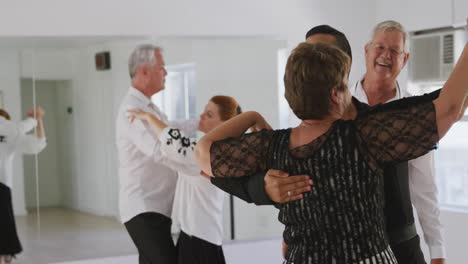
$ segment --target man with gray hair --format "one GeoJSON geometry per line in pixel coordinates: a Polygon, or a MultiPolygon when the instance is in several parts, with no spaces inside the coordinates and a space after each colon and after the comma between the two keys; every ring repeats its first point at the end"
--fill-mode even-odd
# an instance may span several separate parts
{"type": "MultiPolygon", "coordinates": [[[[388,238],[399,263],[412,264],[426,263],[420,247],[420,239],[416,232],[412,203],[416,209],[431,256],[431,264],[438,264],[445,263],[445,251],[443,243],[442,227],[439,217],[440,211],[438,203],[434,171],[433,152],[417,159],[394,166],[385,170],[386,176],[384,180],[385,196],[385,212],[388,238]]],[[[362,79],[356,82],[354,86],[349,87],[352,93],[358,100],[371,106],[388,102],[405,97],[412,96],[407,91],[401,88],[397,80],[399,74],[406,64],[409,58],[407,39],[407,34],[403,26],[396,21],[388,20],[377,24],[373,31],[372,38],[365,46],[366,72],[362,79]]]]}
{"type": "Polygon", "coordinates": [[[163,57],[160,48],[152,45],[140,45],[131,53],[129,60],[129,71],[131,79],[131,86],[121,104],[118,112],[116,130],[116,141],[119,158],[119,172],[120,182],[119,203],[121,219],[135,244],[139,253],[139,263],[176,264],[176,252],[171,233],[171,214],[177,177],[176,172],[163,165],[159,139],[152,133],[148,124],[138,120],[129,120],[127,111],[131,109],[140,109],[152,113],[164,122],[168,122],[167,117],[151,102],[151,97],[164,89],[165,78],[167,74],[163,57]]]}

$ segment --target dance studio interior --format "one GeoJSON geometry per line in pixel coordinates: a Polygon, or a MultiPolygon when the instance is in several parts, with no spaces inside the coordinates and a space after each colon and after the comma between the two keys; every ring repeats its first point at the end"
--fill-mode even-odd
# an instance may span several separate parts
{"type": "MultiPolygon", "coordinates": [[[[273,129],[295,127],[299,122],[286,102],[283,78],[288,57],[297,44],[304,41],[306,32],[314,26],[327,24],[344,33],[352,46],[352,61],[348,88],[353,89],[366,72],[366,46],[371,39],[374,26],[385,19],[399,21],[406,29],[409,58],[398,77],[398,89],[405,89],[410,95],[420,95],[431,92],[443,86],[468,40],[468,0],[439,1],[435,0],[298,0],[294,1],[274,0],[193,0],[166,1],[156,0],[111,1],[69,0],[16,1],[4,1],[0,10],[0,94],[0,108],[7,109],[14,121],[23,120],[31,106],[40,106],[46,111],[43,119],[47,142],[46,148],[37,155],[16,155],[13,163],[11,188],[16,227],[23,250],[11,262],[25,264],[139,264],[137,249],[119,218],[119,162],[116,141],[116,119],[120,104],[131,84],[128,69],[129,55],[136,46],[147,43],[161,47],[167,73],[164,90],[152,96],[151,100],[171,120],[184,120],[198,117],[211,97],[219,94],[233,96],[245,111],[255,110],[261,114],[273,129]]],[[[440,222],[442,227],[445,264],[467,264],[468,224],[468,112],[466,112],[434,149],[433,165],[440,222]]],[[[227,264],[283,263],[282,245],[284,226],[278,219],[279,210],[274,206],[250,204],[226,192],[224,199],[223,222],[223,249],[227,264]]],[[[417,208],[413,208],[416,225],[425,259],[428,264],[431,258],[417,208]]],[[[171,233],[176,240],[179,231],[174,227],[171,233]]]]}

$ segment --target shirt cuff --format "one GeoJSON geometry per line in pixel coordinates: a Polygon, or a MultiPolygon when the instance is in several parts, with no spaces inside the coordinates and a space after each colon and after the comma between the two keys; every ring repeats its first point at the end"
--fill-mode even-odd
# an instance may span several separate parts
{"type": "Polygon", "coordinates": [[[431,259],[436,259],[440,258],[445,259],[446,257],[445,247],[441,245],[439,246],[429,246],[429,248],[431,259]]]}
{"type": "Polygon", "coordinates": [[[21,127],[20,130],[24,130],[20,132],[23,134],[25,134],[35,128],[37,125],[38,124],[36,119],[29,117],[22,121],[21,120],[21,124],[24,125],[19,127],[21,127]]]}
{"type": "Polygon", "coordinates": [[[264,186],[264,182],[265,172],[261,172],[256,174],[249,177],[247,188],[249,194],[252,199],[253,202],[257,205],[273,205],[275,204],[268,196],[265,190],[264,186]]]}
{"type": "Polygon", "coordinates": [[[38,138],[37,142],[38,144],[38,153],[42,151],[47,145],[47,142],[46,137],[41,137],[43,138],[38,138]]]}

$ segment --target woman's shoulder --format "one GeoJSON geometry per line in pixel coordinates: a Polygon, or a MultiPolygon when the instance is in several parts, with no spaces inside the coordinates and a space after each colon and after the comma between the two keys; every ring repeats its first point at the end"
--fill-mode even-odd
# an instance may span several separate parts
{"type": "Polygon", "coordinates": [[[393,101],[382,104],[378,104],[374,106],[370,106],[361,110],[363,111],[358,111],[358,118],[367,116],[372,114],[397,111],[404,110],[416,106],[429,103],[438,98],[440,93],[440,89],[439,89],[432,92],[417,96],[412,96],[403,98],[393,101]]]}
{"type": "Polygon", "coordinates": [[[264,143],[271,146],[289,139],[289,137],[292,128],[288,128],[284,129],[279,129],[271,130],[263,129],[257,132],[252,132],[249,137],[254,138],[260,140],[264,143]]]}
{"type": "Polygon", "coordinates": [[[358,119],[351,120],[347,120],[339,119],[334,123],[332,128],[331,128],[329,133],[331,137],[332,136],[334,135],[339,137],[341,136],[345,136],[354,135],[357,130],[356,121],[358,119]]]}
{"type": "Polygon", "coordinates": [[[284,129],[275,129],[273,130],[263,129],[259,131],[248,133],[249,134],[254,134],[268,137],[275,136],[284,135],[289,134],[292,128],[286,128],[284,129]]]}

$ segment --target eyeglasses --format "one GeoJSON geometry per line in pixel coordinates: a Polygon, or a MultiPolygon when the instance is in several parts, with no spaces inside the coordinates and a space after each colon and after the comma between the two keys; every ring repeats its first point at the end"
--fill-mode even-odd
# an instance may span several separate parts
{"type": "Polygon", "coordinates": [[[406,52],[393,48],[391,48],[382,44],[377,43],[373,43],[371,42],[370,44],[377,53],[384,53],[387,49],[389,50],[392,57],[398,57],[406,52]]]}

